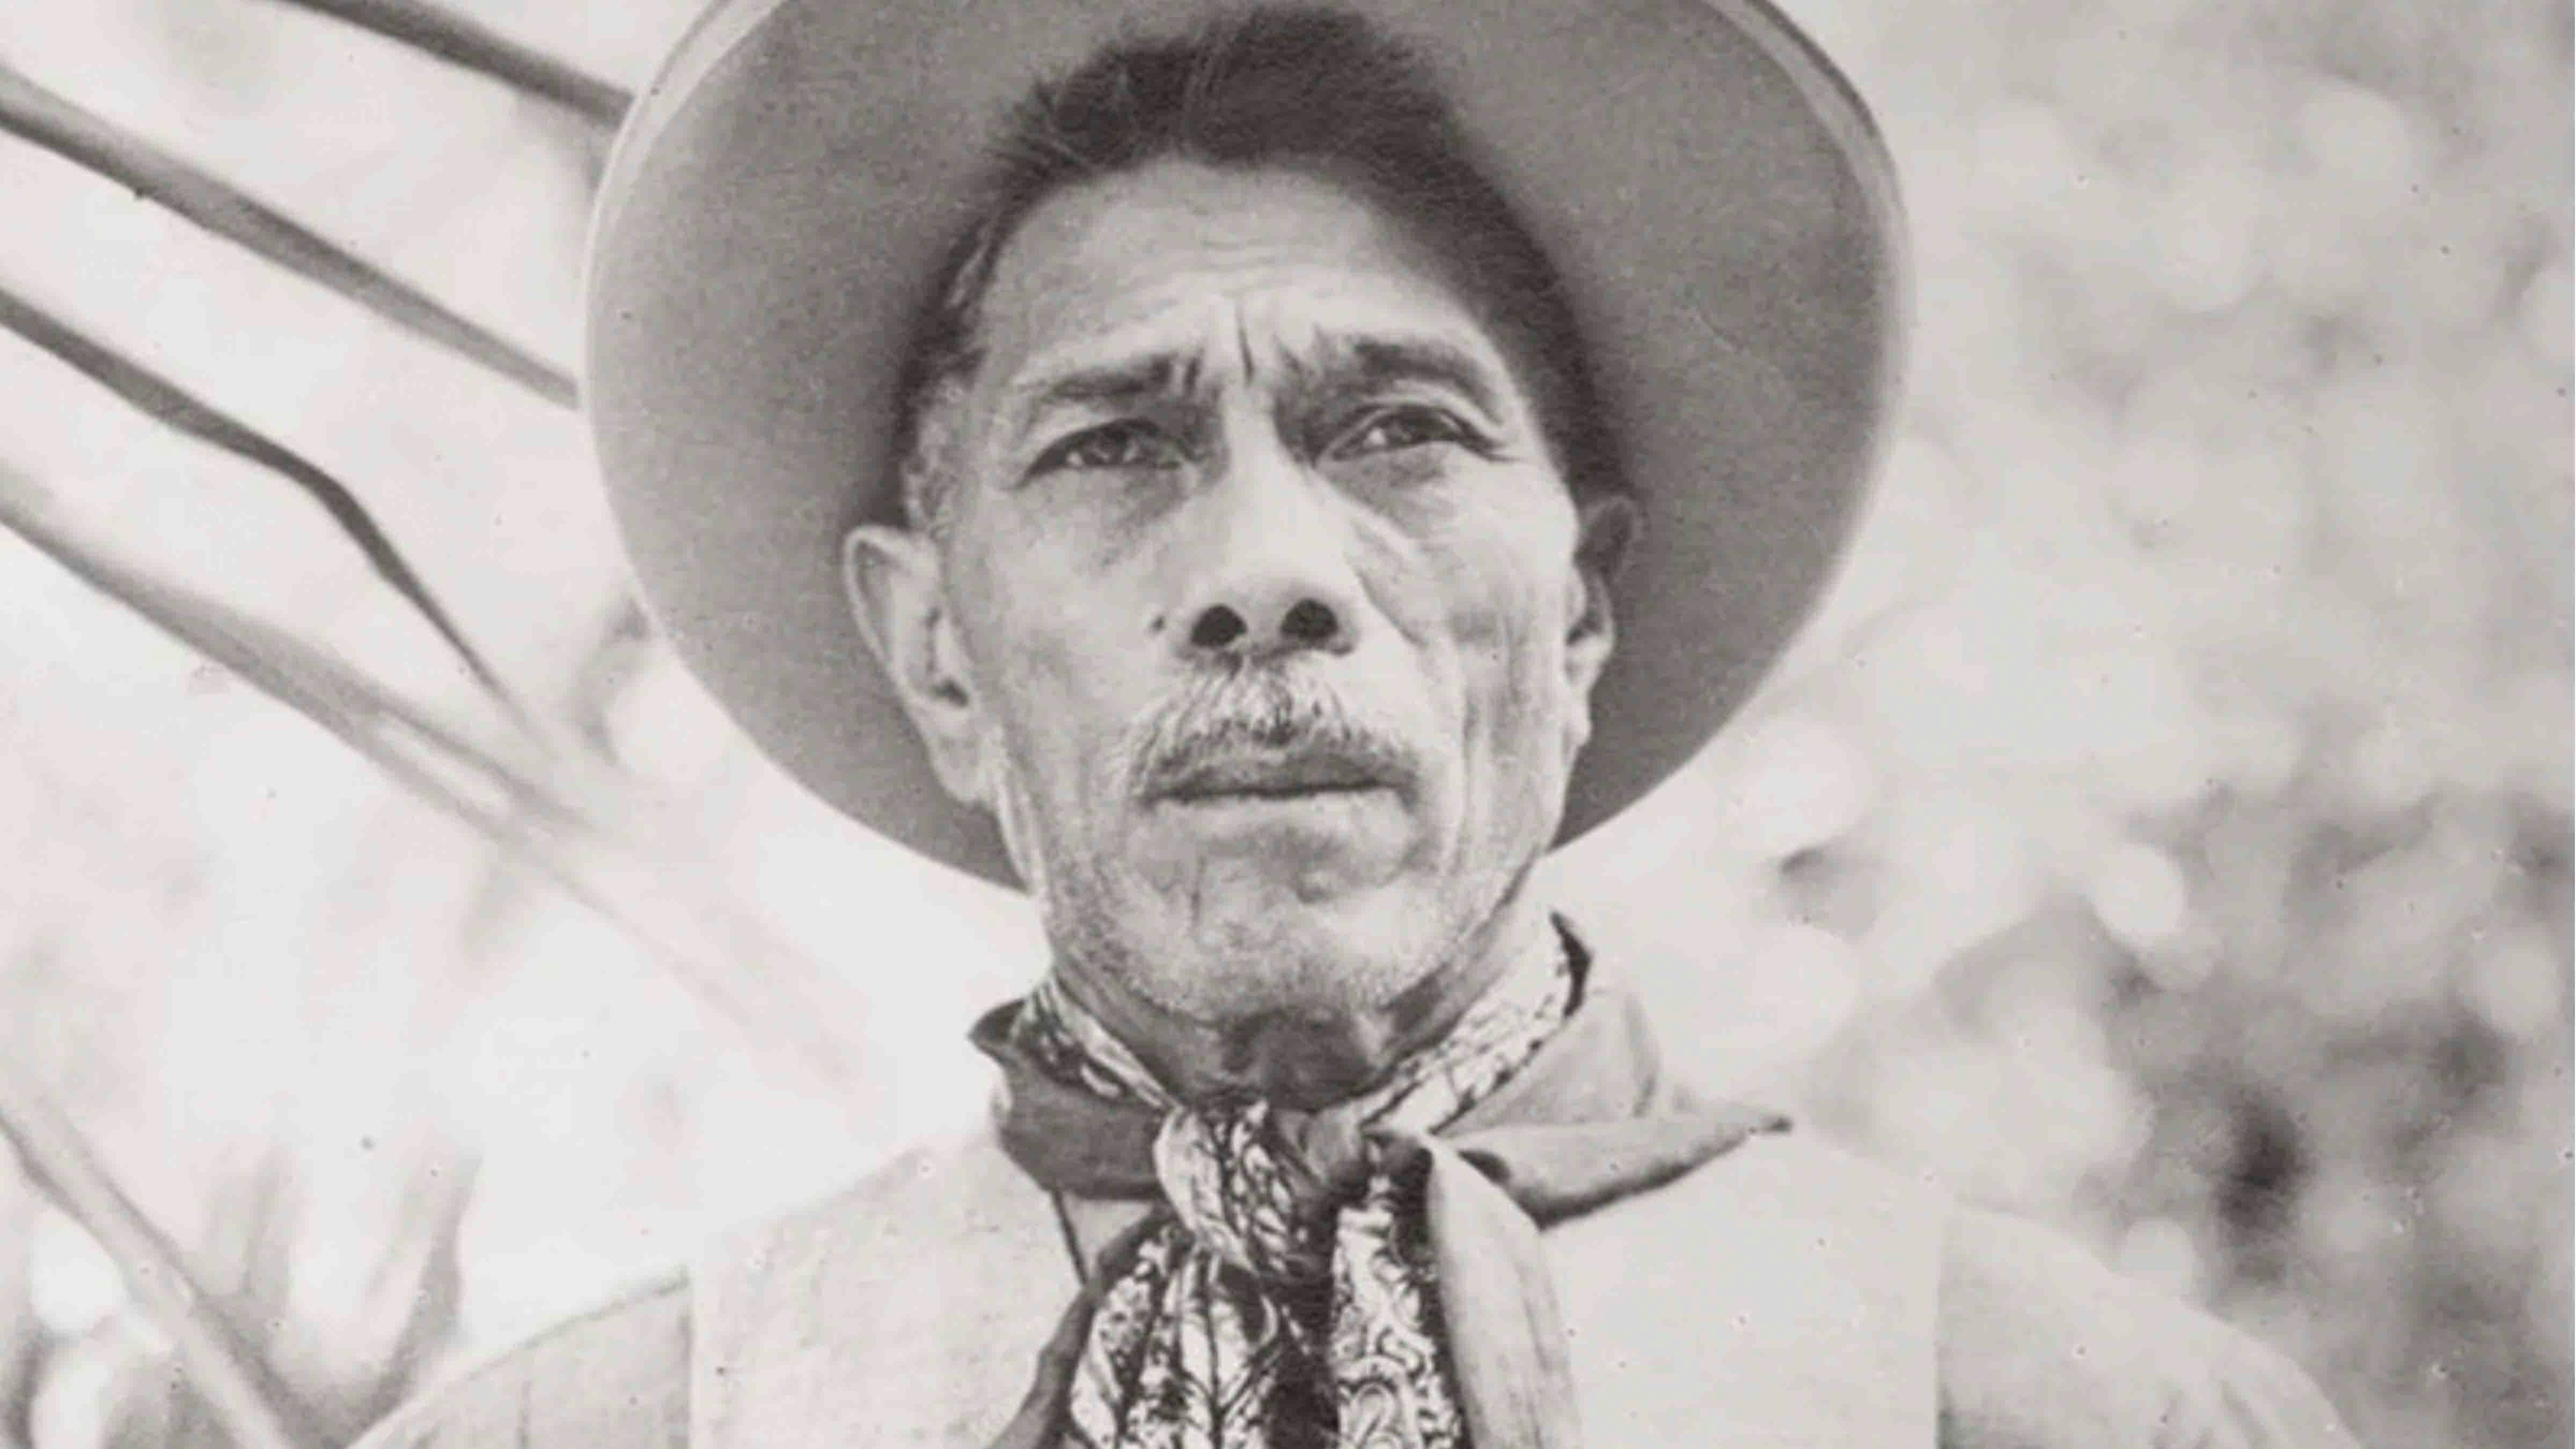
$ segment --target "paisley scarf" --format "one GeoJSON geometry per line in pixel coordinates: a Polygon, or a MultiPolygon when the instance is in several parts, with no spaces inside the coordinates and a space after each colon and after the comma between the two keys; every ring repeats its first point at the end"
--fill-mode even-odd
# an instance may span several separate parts
{"type": "Polygon", "coordinates": [[[1155,1208],[1105,1250],[1041,1360],[1034,1385],[995,1449],[1285,1449],[1324,1445],[1440,1449],[1463,1444],[1563,1448],[1579,1443],[1562,1329],[1537,1238],[1539,1227],[1664,1183],[1783,1120],[1763,1112],[1697,1103],[1665,1080],[1636,1004],[1591,982],[1580,946],[1561,933],[1562,948],[1517,964],[1445,1036],[1365,1095],[1312,1114],[1254,1101],[1200,1106],[1175,1101],[1125,1047],[1050,983],[979,1024],[975,1040],[1005,1071],[1001,1141],[1015,1161],[1052,1192],[1153,1202],[1155,1208]]]}

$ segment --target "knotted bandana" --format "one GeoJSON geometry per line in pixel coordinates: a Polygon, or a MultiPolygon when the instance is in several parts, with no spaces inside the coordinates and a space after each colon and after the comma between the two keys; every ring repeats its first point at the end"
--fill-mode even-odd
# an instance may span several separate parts
{"type": "Polygon", "coordinates": [[[979,1025],[976,1042],[1004,1067],[1009,1093],[1000,1134],[1013,1159],[1052,1192],[1153,1201],[1156,1209],[1106,1249],[1041,1360],[1035,1384],[996,1448],[1286,1449],[1290,1446],[1571,1446],[1579,1442],[1562,1328],[1536,1235],[1539,1227],[1667,1181],[1782,1120],[1749,1109],[1701,1106],[1665,1081],[1636,1005],[1587,981],[1580,950],[1567,935],[1564,949],[1510,970],[1446,1037],[1366,1095],[1310,1115],[1254,1101],[1215,1106],[1180,1104],[1100,1025],[1049,984],[979,1025]]]}

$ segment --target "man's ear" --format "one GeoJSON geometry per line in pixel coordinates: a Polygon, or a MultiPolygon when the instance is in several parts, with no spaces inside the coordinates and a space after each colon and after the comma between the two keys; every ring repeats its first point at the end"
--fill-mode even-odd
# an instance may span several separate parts
{"type": "Polygon", "coordinates": [[[1585,699],[1609,660],[1617,638],[1610,585],[1631,549],[1640,524],[1640,514],[1632,499],[1622,494],[1607,494],[1584,501],[1579,508],[1574,571],[1581,598],[1572,601],[1565,653],[1569,684],[1585,699]]]}
{"type": "Polygon", "coordinates": [[[851,530],[843,544],[843,580],[854,618],[901,701],[944,786],[958,800],[986,805],[985,737],[977,699],[942,587],[942,561],[935,541],[914,529],[865,523],[851,530]]]}

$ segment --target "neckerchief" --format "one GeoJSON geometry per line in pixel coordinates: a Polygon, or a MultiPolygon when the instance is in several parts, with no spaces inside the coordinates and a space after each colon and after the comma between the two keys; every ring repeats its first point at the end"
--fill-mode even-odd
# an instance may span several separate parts
{"type": "Polygon", "coordinates": [[[1197,1106],[1175,1102],[1123,1046],[1050,984],[981,1022],[975,1041],[1003,1067],[1008,1092],[999,1127],[1004,1150],[1050,1192],[1154,1202],[1154,1210],[1106,1248],[1041,1358],[1034,1385],[995,1448],[1284,1449],[1315,1445],[1442,1449],[1462,1444],[1568,1449],[1579,1441],[1562,1327],[1538,1241],[1538,1228],[1665,1182],[1784,1120],[1742,1107],[1701,1105],[1667,1080],[1635,1002],[1586,979],[1588,960],[1568,933],[1561,950],[1514,966],[1441,1042],[1401,1064],[1384,1085],[1319,1113],[1297,1113],[1259,1101],[1197,1106]]]}

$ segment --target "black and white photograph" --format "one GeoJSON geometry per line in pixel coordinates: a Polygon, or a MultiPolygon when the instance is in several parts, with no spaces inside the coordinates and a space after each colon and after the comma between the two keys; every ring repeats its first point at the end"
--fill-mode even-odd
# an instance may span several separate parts
{"type": "Polygon", "coordinates": [[[2576,1435],[2573,1033],[2576,17],[2558,0],[1879,0],[7,0],[0,54],[0,1449],[2544,1449],[2576,1435]]]}

